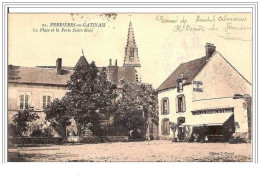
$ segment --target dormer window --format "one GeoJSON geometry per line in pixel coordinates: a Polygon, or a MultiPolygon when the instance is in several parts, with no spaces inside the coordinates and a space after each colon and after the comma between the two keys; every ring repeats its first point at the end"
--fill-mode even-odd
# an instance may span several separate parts
{"type": "Polygon", "coordinates": [[[177,92],[182,92],[183,90],[183,80],[182,79],[178,79],[177,82],[178,83],[177,92]]]}
{"type": "Polygon", "coordinates": [[[183,74],[180,74],[177,80],[178,85],[177,88],[177,92],[182,92],[183,90],[183,86],[184,78],[183,74]]]}

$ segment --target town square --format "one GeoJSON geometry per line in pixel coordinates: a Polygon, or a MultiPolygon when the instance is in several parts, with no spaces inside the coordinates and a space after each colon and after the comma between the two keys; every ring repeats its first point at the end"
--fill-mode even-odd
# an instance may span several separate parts
{"type": "Polygon", "coordinates": [[[195,14],[119,14],[115,13],[85,14],[53,14],[33,15],[43,23],[37,24],[29,14],[10,14],[10,54],[8,62],[8,162],[32,161],[41,162],[56,161],[61,162],[88,161],[101,161],[180,162],[252,162],[252,92],[250,54],[251,50],[247,38],[250,34],[250,14],[207,14],[199,16],[195,14]],[[242,45],[240,50],[222,37],[228,35],[235,35],[243,41],[235,42],[242,45]],[[243,30],[232,32],[232,28],[225,29],[231,20],[236,27],[243,23],[243,30]],[[17,30],[11,29],[19,26],[25,28],[23,37],[16,41],[17,30]],[[239,51],[244,53],[242,61],[237,55],[239,51]],[[48,41],[40,46],[39,38],[48,41]],[[20,20],[24,20],[24,26],[19,25],[20,20]],[[27,48],[21,48],[24,43],[28,43],[27,48]],[[209,17],[226,19],[220,19],[208,20],[209,17]],[[26,61],[22,52],[27,53],[26,61]],[[142,28],[148,26],[149,32],[142,28]],[[30,36],[31,40],[25,40],[30,36]]]}
{"type": "Polygon", "coordinates": [[[101,143],[97,144],[78,144],[56,145],[28,146],[26,147],[9,148],[9,162],[21,161],[28,162],[28,161],[35,162],[56,162],[54,161],[63,162],[140,162],[144,161],[153,162],[224,162],[248,162],[252,161],[251,150],[251,144],[209,143],[175,143],[165,140],[156,140],[152,141],[132,142],[101,143]]]}

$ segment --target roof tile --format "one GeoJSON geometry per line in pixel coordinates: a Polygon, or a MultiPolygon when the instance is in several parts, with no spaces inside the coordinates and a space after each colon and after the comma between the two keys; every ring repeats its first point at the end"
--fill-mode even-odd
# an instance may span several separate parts
{"type": "Polygon", "coordinates": [[[206,60],[206,56],[203,57],[198,59],[197,59],[184,63],[180,64],[168,78],[157,88],[157,91],[160,91],[172,88],[176,88],[178,84],[177,82],[177,78],[182,74],[183,74],[184,78],[187,79],[183,85],[186,85],[191,83],[191,82],[196,76],[202,68],[203,68],[207,61],[206,60]]]}

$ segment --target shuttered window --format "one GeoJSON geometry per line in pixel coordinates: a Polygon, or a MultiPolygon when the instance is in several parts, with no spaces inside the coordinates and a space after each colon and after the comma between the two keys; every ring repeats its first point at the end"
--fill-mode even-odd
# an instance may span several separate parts
{"type": "Polygon", "coordinates": [[[169,99],[167,98],[163,98],[161,101],[161,114],[168,114],[170,113],[169,109],[170,111],[169,103],[169,99]]]}
{"type": "Polygon", "coordinates": [[[170,132],[169,119],[164,119],[162,120],[161,129],[161,135],[170,135],[170,132]]]}

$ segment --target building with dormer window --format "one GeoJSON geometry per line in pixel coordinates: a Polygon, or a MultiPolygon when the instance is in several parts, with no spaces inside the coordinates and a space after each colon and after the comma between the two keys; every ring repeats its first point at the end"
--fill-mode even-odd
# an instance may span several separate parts
{"type": "Polygon", "coordinates": [[[159,112],[159,135],[161,139],[165,139],[176,138],[180,141],[187,140],[193,140],[193,136],[195,132],[204,129],[204,135],[213,140],[220,140],[224,141],[234,137],[239,137],[247,139],[251,139],[251,104],[252,88],[251,83],[246,80],[220,53],[216,51],[216,47],[208,42],[205,47],[206,52],[206,56],[184,63],[180,64],[172,74],[161,84],[157,90],[158,94],[159,112]],[[170,129],[174,122],[178,126],[175,133],[170,129]]]}

